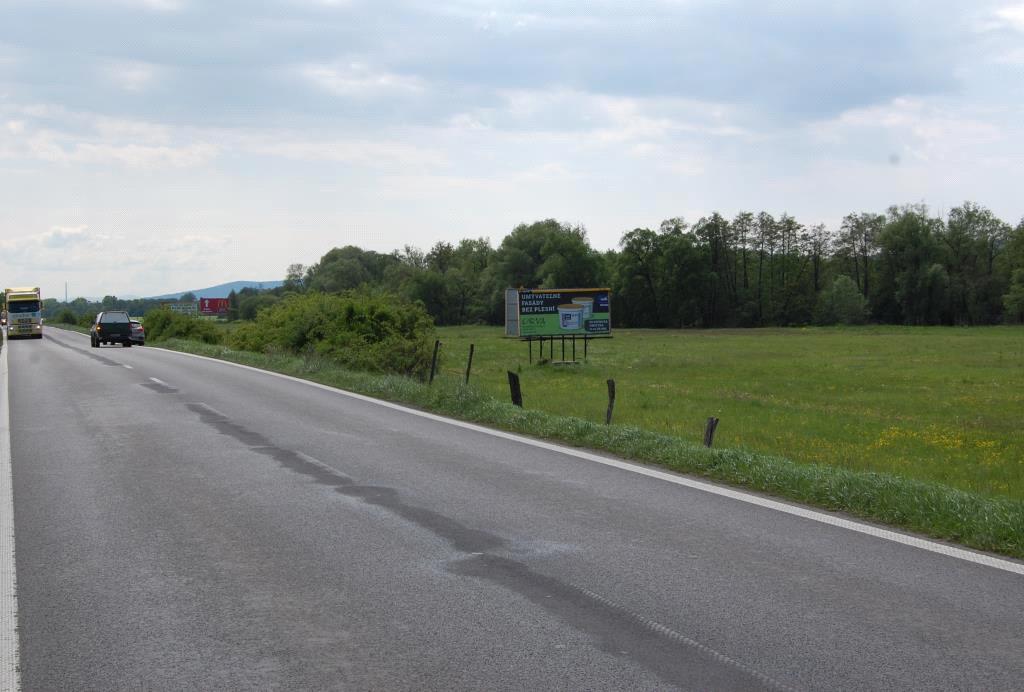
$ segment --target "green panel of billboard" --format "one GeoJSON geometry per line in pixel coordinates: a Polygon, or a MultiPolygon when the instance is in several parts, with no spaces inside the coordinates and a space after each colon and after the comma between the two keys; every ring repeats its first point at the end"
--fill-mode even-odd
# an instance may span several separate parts
{"type": "Polygon", "coordinates": [[[606,336],[611,334],[610,293],[609,289],[534,289],[519,291],[519,337],[584,335],[593,336],[606,336]]]}

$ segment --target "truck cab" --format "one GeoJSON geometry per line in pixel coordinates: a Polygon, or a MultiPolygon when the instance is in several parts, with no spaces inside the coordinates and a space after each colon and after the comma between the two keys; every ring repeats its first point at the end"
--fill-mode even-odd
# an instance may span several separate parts
{"type": "Polygon", "coordinates": [[[42,339],[42,301],[39,287],[27,287],[25,288],[8,288],[4,290],[6,307],[6,323],[9,338],[22,337],[42,339]]]}

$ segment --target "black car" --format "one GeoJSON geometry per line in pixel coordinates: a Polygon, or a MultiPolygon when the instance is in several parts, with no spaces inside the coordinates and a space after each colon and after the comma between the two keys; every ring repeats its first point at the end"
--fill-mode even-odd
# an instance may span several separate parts
{"type": "Polygon", "coordinates": [[[103,344],[119,343],[124,347],[131,347],[133,342],[131,320],[127,312],[123,311],[105,311],[97,314],[96,318],[90,329],[91,346],[95,348],[103,344]]]}

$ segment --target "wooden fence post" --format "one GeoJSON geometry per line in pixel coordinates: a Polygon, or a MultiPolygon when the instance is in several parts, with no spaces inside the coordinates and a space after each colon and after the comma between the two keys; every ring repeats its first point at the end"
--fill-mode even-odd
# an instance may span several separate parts
{"type": "Polygon", "coordinates": [[[432,384],[433,380],[435,376],[437,363],[438,353],[441,343],[439,340],[435,340],[432,359],[431,370],[428,384],[432,384]]]}
{"type": "Polygon", "coordinates": [[[606,416],[606,425],[610,425],[612,418],[615,401],[615,382],[612,378],[607,380],[608,396],[608,404],[606,416]]]}
{"type": "Polygon", "coordinates": [[[714,435],[719,422],[719,419],[715,417],[708,417],[704,434],[704,446],[708,448],[712,447],[714,435]]]}
{"type": "Polygon", "coordinates": [[[467,366],[465,376],[465,384],[468,384],[470,376],[474,352],[474,344],[471,343],[469,349],[469,353],[467,366]]]}
{"type": "Polygon", "coordinates": [[[512,403],[521,408],[523,407],[523,401],[519,378],[517,374],[511,371],[507,371],[512,403]]]}

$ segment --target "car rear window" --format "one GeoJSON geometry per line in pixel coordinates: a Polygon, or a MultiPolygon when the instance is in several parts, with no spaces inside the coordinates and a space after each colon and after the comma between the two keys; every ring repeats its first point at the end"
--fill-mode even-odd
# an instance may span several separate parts
{"type": "Polygon", "coordinates": [[[110,312],[108,313],[104,313],[100,321],[102,323],[127,323],[130,321],[127,313],[119,312],[110,312]]]}

